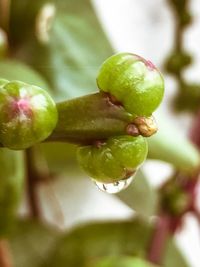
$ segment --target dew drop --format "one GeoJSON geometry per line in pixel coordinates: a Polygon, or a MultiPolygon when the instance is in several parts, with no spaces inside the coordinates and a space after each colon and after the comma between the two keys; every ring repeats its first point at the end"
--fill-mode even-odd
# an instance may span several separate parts
{"type": "Polygon", "coordinates": [[[103,191],[110,194],[115,194],[125,189],[130,185],[134,178],[134,175],[128,178],[129,179],[125,179],[112,183],[102,183],[94,180],[95,185],[102,191],[103,191]]]}

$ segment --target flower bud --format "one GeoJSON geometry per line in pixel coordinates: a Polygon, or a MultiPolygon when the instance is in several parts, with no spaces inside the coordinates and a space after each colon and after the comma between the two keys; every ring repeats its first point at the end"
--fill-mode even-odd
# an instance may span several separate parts
{"type": "Polygon", "coordinates": [[[119,136],[117,137],[111,138],[101,145],[95,146],[84,146],[79,148],[78,153],[78,160],[80,164],[87,173],[93,178],[97,181],[105,183],[113,183],[125,179],[129,178],[144,161],[146,158],[148,149],[146,140],[141,136],[136,137],[128,136],[119,136]]]}
{"type": "Polygon", "coordinates": [[[37,143],[42,141],[48,137],[51,133],[55,127],[57,122],[57,111],[56,106],[53,100],[46,91],[36,86],[31,85],[18,81],[14,81],[6,83],[4,80],[4,84],[0,88],[0,142],[6,147],[17,150],[25,149],[37,143]]]}
{"type": "Polygon", "coordinates": [[[156,68],[151,62],[146,60],[139,56],[133,54],[127,53],[121,53],[113,56],[109,58],[105,61],[101,67],[97,78],[97,82],[98,86],[101,91],[106,92],[115,97],[124,107],[127,111],[138,116],[150,116],[157,108],[161,102],[164,92],[164,82],[162,77],[160,73],[156,68]]]}

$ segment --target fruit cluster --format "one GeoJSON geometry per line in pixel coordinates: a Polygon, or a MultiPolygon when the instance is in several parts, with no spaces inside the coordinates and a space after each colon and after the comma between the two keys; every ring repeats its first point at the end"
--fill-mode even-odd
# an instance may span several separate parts
{"type": "Polygon", "coordinates": [[[130,53],[119,53],[107,59],[101,67],[97,79],[97,84],[101,92],[108,94],[113,104],[123,106],[125,110],[132,114],[134,119],[133,122],[138,129],[139,136],[123,136],[113,137],[103,141],[100,140],[93,145],[81,146],[78,150],[78,158],[79,162],[85,171],[95,180],[106,184],[115,183],[128,178],[133,175],[146,158],[148,149],[146,140],[143,136],[149,136],[155,132],[151,132],[152,119],[149,118],[159,105],[163,97],[164,91],[164,82],[160,73],[150,61],[147,61],[141,57],[130,53]],[[150,134],[147,133],[146,129],[150,131],[150,134]]]}
{"type": "MultiPolygon", "coordinates": [[[[97,182],[107,184],[111,184],[126,180],[133,176],[133,175],[146,158],[148,149],[145,137],[151,136],[157,131],[152,115],[162,100],[164,91],[164,84],[163,79],[160,73],[152,63],[136,55],[128,53],[121,53],[108,58],[101,67],[97,79],[97,83],[100,90],[99,97],[102,98],[106,95],[109,100],[111,105],[120,106],[133,120],[126,126],[125,135],[108,137],[101,140],[94,139],[87,145],[83,145],[78,148],[78,161],[85,171],[97,182]]],[[[59,121],[64,119],[60,113],[60,111],[48,93],[41,88],[18,81],[9,81],[1,79],[0,82],[0,144],[5,147],[16,150],[26,149],[32,146],[36,143],[43,141],[54,131],[58,120],[58,112],[59,114],[59,121]]],[[[63,125],[61,121],[60,125],[63,125]]]]}

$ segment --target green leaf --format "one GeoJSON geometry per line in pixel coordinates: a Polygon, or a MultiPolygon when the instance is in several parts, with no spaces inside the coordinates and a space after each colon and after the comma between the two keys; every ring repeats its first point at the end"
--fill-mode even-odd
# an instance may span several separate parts
{"type": "Polygon", "coordinates": [[[54,252],[49,259],[47,263],[41,266],[50,267],[64,267],[68,266],[72,267],[83,266],[93,259],[98,258],[110,256],[131,255],[145,256],[145,250],[147,249],[151,231],[143,222],[138,220],[128,222],[112,222],[100,223],[92,224],[80,227],[76,229],[69,234],[65,236],[57,243],[56,248],[54,252]]]}
{"type": "MultiPolygon", "coordinates": [[[[106,257],[136,256],[142,258],[146,257],[150,242],[152,233],[152,225],[140,219],[134,219],[133,221],[115,222],[108,222],[91,224],[77,228],[67,235],[60,239],[49,259],[42,267],[64,267],[68,266],[73,267],[83,267],[96,259],[100,259],[106,257]]],[[[179,251],[171,239],[169,239],[163,259],[162,265],[166,267],[170,267],[174,266],[179,267],[188,267],[188,265],[179,251]]]]}
{"type": "Polygon", "coordinates": [[[47,83],[36,71],[32,69],[28,66],[15,60],[3,60],[5,61],[0,61],[0,78],[2,78],[6,79],[10,81],[15,80],[19,80],[23,82],[38,86],[44,89],[49,90],[49,87],[47,83]]]}
{"type": "Polygon", "coordinates": [[[25,173],[24,172],[25,168],[24,165],[24,161],[23,152],[17,151],[12,151],[5,148],[1,148],[0,151],[0,238],[8,235],[12,229],[14,225],[14,221],[16,214],[17,209],[23,192],[23,185],[25,173]]]}
{"type": "MultiPolygon", "coordinates": [[[[77,147],[74,145],[66,143],[60,143],[56,142],[58,143],[46,143],[40,144],[38,145],[42,154],[44,155],[48,165],[50,172],[54,173],[58,173],[60,174],[63,172],[70,171],[68,170],[72,168],[74,169],[78,169],[78,167],[76,157],[76,151],[77,147]]],[[[77,171],[77,176],[80,175],[80,169],[78,173],[77,171]]]]}
{"type": "Polygon", "coordinates": [[[163,266],[166,267],[173,267],[171,266],[180,267],[187,267],[191,266],[189,264],[176,245],[172,238],[170,238],[167,244],[164,255],[163,260],[163,266]]]}
{"type": "MultiPolygon", "coordinates": [[[[29,267],[64,267],[68,266],[73,267],[93,267],[92,263],[101,262],[101,260],[105,263],[116,261],[117,258],[125,264],[129,264],[129,261],[133,260],[130,256],[135,258],[134,263],[139,265],[132,265],[135,267],[153,267],[148,265],[141,259],[146,257],[152,234],[152,225],[140,219],[134,219],[133,221],[111,222],[105,222],[89,224],[84,226],[80,226],[68,233],[62,235],[53,229],[34,221],[20,221],[17,226],[15,232],[10,238],[11,249],[14,257],[14,262],[16,267],[28,266],[29,267]],[[136,259],[135,257],[141,258],[136,259]]],[[[190,266],[185,261],[183,257],[176,247],[173,241],[169,239],[163,259],[162,266],[169,267],[175,266],[178,267],[186,267],[190,266]]],[[[110,267],[108,264],[104,267],[110,267]]],[[[117,267],[115,264],[113,267],[117,267]]],[[[119,265],[125,267],[124,265],[119,265]]]]}
{"type": "Polygon", "coordinates": [[[134,179],[127,189],[120,192],[116,195],[117,197],[131,208],[135,210],[137,213],[143,216],[151,216],[155,214],[157,208],[158,202],[158,196],[156,190],[152,188],[150,184],[148,183],[147,179],[141,170],[139,170],[136,174],[134,179]]]}
{"type": "Polygon", "coordinates": [[[41,224],[35,221],[19,221],[13,234],[9,239],[11,247],[11,252],[13,256],[14,260],[14,267],[39,267],[49,256],[50,252],[60,234],[55,230],[51,228],[41,224]]]}
{"type": "MultiPolygon", "coordinates": [[[[38,71],[42,73],[53,89],[57,99],[70,98],[83,95],[89,92],[94,92],[96,88],[96,76],[99,67],[104,60],[113,53],[113,51],[100,25],[90,1],[89,0],[65,1],[50,1],[56,5],[56,15],[49,33],[49,42],[44,44],[37,40],[35,36],[35,22],[33,19],[35,16],[35,20],[42,6],[38,0],[33,3],[23,5],[20,0],[13,3],[13,12],[11,22],[11,34],[16,41],[20,51],[17,55],[20,59],[24,60],[35,67],[38,71]],[[21,32],[22,17],[24,22],[24,16],[26,18],[29,11],[31,19],[27,17],[27,22],[30,26],[27,35],[20,38],[24,33],[21,32]],[[14,34],[18,32],[18,37],[14,34]],[[17,8],[17,14],[14,12],[17,8]]],[[[16,49],[15,45],[12,49],[16,49]]]]}
{"type": "Polygon", "coordinates": [[[98,260],[94,260],[96,261],[92,262],[88,265],[85,267],[156,267],[156,265],[154,265],[142,259],[134,257],[109,257],[104,259],[98,260]]]}
{"type": "Polygon", "coordinates": [[[172,122],[168,120],[165,116],[160,116],[157,121],[158,121],[158,126],[159,128],[158,133],[148,139],[149,151],[148,157],[152,159],[162,160],[171,164],[177,169],[181,171],[191,173],[195,171],[200,165],[200,154],[196,148],[187,138],[180,134],[180,132],[172,122]]]}

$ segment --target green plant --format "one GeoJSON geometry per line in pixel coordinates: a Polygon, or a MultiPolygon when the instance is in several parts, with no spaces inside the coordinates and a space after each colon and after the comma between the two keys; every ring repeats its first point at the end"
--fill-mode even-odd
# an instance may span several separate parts
{"type": "Polygon", "coordinates": [[[166,60],[165,69],[176,79],[179,90],[175,102],[179,111],[188,110],[197,116],[191,130],[190,139],[182,136],[170,121],[158,111],[155,122],[153,113],[161,103],[164,92],[164,81],[160,72],[150,61],[131,53],[115,53],[103,31],[90,0],[62,1],[37,0],[33,1],[18,0],[12,1],[0,0],[0,165],[0,266],[5,267],[118,267],[151,267],[155,266],[176,267],[189,267],[188,263],[173,241],[174,234],[184,225],[185,215],[189,212],[200,218],[196,205],[196,191],[198,182],[200,162],[199,114],[195,111],[199,110],[199,85],[185,82],[184,71],[192,62],[192,58],[183,48],[183,31],[193,20],[188,8],[189,0],[167,0],[174,12],[177,22],[175,34],[176,42],[173,50],[166,60]],[[117,198],[138,215],[129,219],[95,222],[88,222],[84,225],[75,226],[71,231],[60,230],[44,222],[44,215],[50,207],[55,208],[55,221],[61,226],[63,207],[72,205],[69,210],[83,212],[85,201],[94,202],[87,193],[78,200],[89,184],[87,175],[103,191],[116,194],[110,197],[117,198]],[[156,189],[151,186],[141,166],[147,159],[163,161],[171,165],[174,171],[166,182],[156,189]],[[18,211],[24,191],[26,195],[26,218],[22,218],[18,211]],[[59,199],[60,194],[65,196],[71,191],[75,196],[71,202],[59,199]],[[80,193],[76,195],[69,185],[76,183],[81,187],[80,193]],[[40,202],[50,190],[45,204],[40,202]],[[56,186],[60,191],[54,193],[56,186]],[[87,173],[81,172],[81,166],[87,173]]]}

